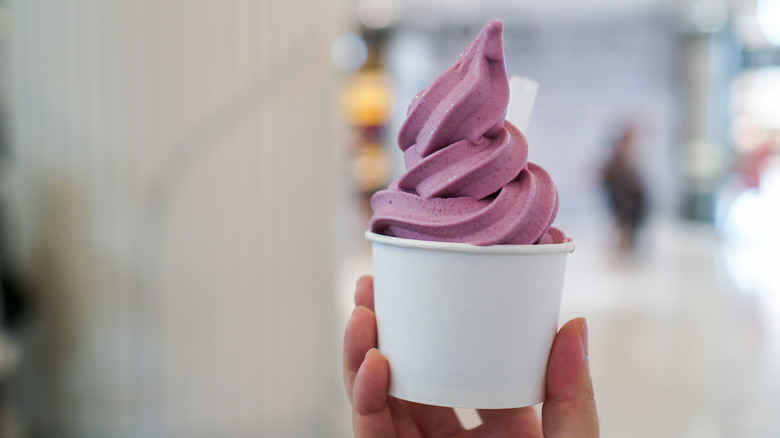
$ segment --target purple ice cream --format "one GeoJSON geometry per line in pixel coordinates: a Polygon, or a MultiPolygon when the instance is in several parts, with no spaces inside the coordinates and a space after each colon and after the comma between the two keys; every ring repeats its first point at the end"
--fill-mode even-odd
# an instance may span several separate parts
{"type": "Polygon", "coordinates": [[[399,146],[404,153],[406,172],[386,189],[378,192],[371,199],[374,214],[369,225],[374,233],[410,239],[467,243],[476,245],[561,243],[567,240],[563,232],[551,226],[558,210],[558,194],[550,175],[540,167],[527,161],[528,147],[524,135],[505,118],[509,97],[509,87],[504,58],[501,21],[493,20],[486,24],[475,39],[465,48],[458,61],[412,100],[398,138],[399,146]]]}

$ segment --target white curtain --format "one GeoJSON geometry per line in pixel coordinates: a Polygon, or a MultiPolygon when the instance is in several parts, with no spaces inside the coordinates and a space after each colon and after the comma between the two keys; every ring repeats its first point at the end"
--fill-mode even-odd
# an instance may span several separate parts
{"type": "Polygon", "coordinates": [[[177,437],[342,436],[343,398],[338,377],[339,356],[329,242],[337,144],[335,129],[336,74],[330,60],[330,45],[345,9],[339,0],[252,1],[248,0],[179,1],[175,0],[12,0],[7,3],[9,32],[1,42],[3,121],[9,130],[5,170],[6,194],[16,250],[35,283],[35,312],[26,336],[21,387],[24,421],[31,436],[96,437],[177,437]]]}

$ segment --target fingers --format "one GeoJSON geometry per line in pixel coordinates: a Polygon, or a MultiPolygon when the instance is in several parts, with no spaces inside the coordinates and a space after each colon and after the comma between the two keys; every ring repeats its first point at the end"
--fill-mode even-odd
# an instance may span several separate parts
{"type": "Polygon", "coordinates": [[[424,437],[429,437],[433,438],[454,436],[464,430],[453,408],[428,405],[410,402],[404,402],[404,406],[424,437]]]}
{"type": "Polygon", "coordinates": [[[492,436],[509,436],[519,438],[538,438],[542,437],[542,430],[540,421],[534,407],[529,406],[515,409],[480,409],[477,411],[483,422],[482,425],[464,434],[464,438],[492,436]]]}
{"type": "Polygon", "coordinates": [[[345,387],[351,402],[352,400],[353,388],[356,376],[367,353],[371,348],[375,348],[377,344],[376,325],[376,321],[374,313],[366,307],[360,306],[354,310],[345,330],[344,341],[344,346],[343,369],[345,387]]]}
{"type": "Polygon", "coordinates": [[[597,413],[592,384],[587,361],[587,326],[584,318],[579,318],[569,322],[561,328],[554,341],[549,360],[547,374],[547,394],[543,408],[542,421],[545,438],[591,438],[598,437],[599,431],[597,413]]]}
{"type": "Polygon", "coordinates": [[[345,386],[350,402],[352,401],[352,392],[356,374],[368,350],[377,346],[376,321],[373,311],[373,278],[369,276],[363,276],[356,283],[355,302],[356,306],[346,326],[344,338],[343,375],[345,386]]]}
{"type": "Polygon", "coordinates": [[[353,427],[356,438],[374,438],[395,437],[395,432],[393,420],[388,402],[389,368],[388,363],[375,347],[367,352],[354,381],[352,397],[353,403],[353,427]]]}

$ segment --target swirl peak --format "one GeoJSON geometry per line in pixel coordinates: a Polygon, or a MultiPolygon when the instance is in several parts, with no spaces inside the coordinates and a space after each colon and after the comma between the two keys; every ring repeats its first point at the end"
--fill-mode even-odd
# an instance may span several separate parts
{"type": "Polygon", "coordinates": [[[415,96],[409,107],[406,120],[400,130],[398,140],[400,148],[404,151],[415,144],[427,155],[460,140],[467,140],[475,144],[480,142],[484,136],[494,138],[503,127],[509,96],[509,88],[504,59],[502,33],[503,25],[499,20],[493,20],[485,25],[476,38],[465,48],[457,61],[428,87],[415,96]]]}

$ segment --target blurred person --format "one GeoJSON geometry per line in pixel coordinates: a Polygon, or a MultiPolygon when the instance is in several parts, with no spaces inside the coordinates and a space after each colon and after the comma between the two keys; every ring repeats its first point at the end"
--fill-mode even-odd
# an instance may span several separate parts
{"type": "Polygon", "coordinates": [[[737,169],[738,174],[741,176],[746,188],[759,189],[761,179],[767,168],[767,167],[774,153],[771,141],[765,141],[756,148],[744,153],[740,158],[737,169]]]}
{"type": "Polygon", "coordinates": [[[419,404],[398,399],[387,395],[390,375],[388,362],[377,349],[376,319],[373,310],[373,279],[369,275],[358,279],[355,296],[356,307],[345,330],[344,349],[344,381],[352,409],[354,434],[358,438],[418,436],[423,437],[532,437],[537,438],[576,437],[593,438],[599,436],[599,426],[588,362],[587,326],[583,318],[572,320],[562,327],[555,338],[548,363],[546,400],[543,405],[541,422],[533,406],[511,409],[478,409],[483,424],[469,431],[464,430],[452,408],[419,404]]]}
{"type": "Polygon", "coordinates": [[[2,129],[4,120],[0,116],[0,437],[12,437],[21,436],[21,429],[19,417],[17,411],[17,401],[11,389],[12,385],[11,381],[20,366],[22,347],[18,336],[27,310],[27,293],[18,275],[12,268],[6,219],[8,213],[5,200],[5,174],[6,164],[5,134],[2,129]]]}
{"type": "Polygon", "coordinates": [[[617,227],[618,235],[617,247],[621,251],[631,251],[635,249],[638,232],[646,217],[646,190],[639,173],[635,158],[636,128],[628,123],[623,129],[618,141],[614,144],[611,154],[602,170],[601,180],[609,202],[609,206],[617,227]]]}
{"type": "Polygon", "coordinates": [[[780,165],[780,130],[767,128],[757,125],[754,120],[746,118],[735,122],[734,144],[736,152],[732,164],[731,172],[724,180],[718,192],[718,206],[716,219],[722,226],[733,205],[745,192],[758,192],[763,190],[762,181],[771,170],[780,165]]]}
{"type": "Polygon", "coordinates": [[[9,213],[6,200],[6,170],[9,165],[7,158],[6,132],[3,128],[6,121],[2,114],[0,114],[0,330],[6,330],[12,332],[18,329],[21,324],[26,311],[28,294],[20,276],[11,263],[11,243],[9,237],[9,224],[7,220],[9,213]]]}

